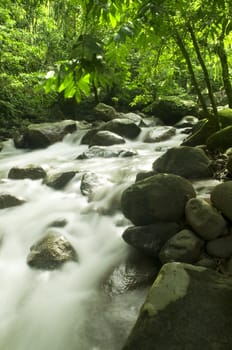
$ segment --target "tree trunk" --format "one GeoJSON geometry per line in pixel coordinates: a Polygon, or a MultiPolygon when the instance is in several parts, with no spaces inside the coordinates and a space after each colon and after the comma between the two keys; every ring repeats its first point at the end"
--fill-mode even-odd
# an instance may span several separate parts
{"type": "Polygon", "coordinates": [[[208,93],[211,103],[213,109],[213,113],[215,117],[216,120],[217,116],[217,108],[216,103],[213,92],[208,71],[202,56],[200,50],[195,34],[193,28],[190,23],[189,21],[187,24],[187,25],[192,41],[198,59],[202,69],[204,75],[204,79],[208,90],[208,93]]]}
{"type": "Polygon", "coordinates": [[[191,59],[183,41],[177,29],[175,29],[175,37],[177,44],[179,47],[185,59],[189,72],[192,83],[195,89],[197,94],[204,113],[207,117],[209,117],[209,113],[205,101],[201,92],[201,90],[197,81],[191,60],[191,59]]]}
{"type": "Polygon", "coordinates": [[[217,47],[217,51],[220,61],[222,69],[222,75],[224,87],[228,100],[229,107],[232,108],[232,88],[229,75],[229,68],[227,56],[224,44],[225,32],[227,24],[227,21],[225,21],[222,26],[222,32],[219,38],[219,42],[217,47]]]}

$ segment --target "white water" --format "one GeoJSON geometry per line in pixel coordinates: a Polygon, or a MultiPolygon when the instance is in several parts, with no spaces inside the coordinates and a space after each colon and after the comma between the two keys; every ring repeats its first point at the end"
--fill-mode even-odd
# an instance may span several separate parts
{"type": "Polygon", "coordinates": [[[67,136],[63,142],[57,143],[44,150],[32,151],[16,150],[10,140],[6,142],[3,150],[0,154],[0,192],[5,192],[25,198],[27,203],[22,206],[1,210],[0,233],[2,240],[0,251],[0,350],[120,350],[137,316],[138,311],[144,299],[146,290],[127,291],[119,295],[107,295],[101,285],[112,269],[126,257],[127,247],[120,236],[128,223],[126,219],[123,226],[123,215],[118,211],[113,215],[109,216],[101,214],[116,201],[122,191],[135,180],[136,173],[143,170],[151,170],[152,162],[169,147],[179,144],[185,135],[179,134],[170,140],[154,144],[146,144],[142,142],[142,136],[136,141],[127,141],[126,145],[115,146],[112,148],[129,148],[138,151],[138,156],[123,158],[76,160],[77,156],[88,148],[80,143],[81,131],[67,136]],[[56,271],[41,271],[32,269],[25,263],[31,245],[44,235],[49,224],[60,218],[67,220],[68,224],[63,228],[54,228],[58,232],[63,233],[76,249],[80,263],[69,263],[56,271]],[[9,169],[14,166],[24,166],[29,164],[40,165],[49,173],[74,169],[80,172],[72,180],[63,191],[56,191],[43,184],[41,180],[8,180],[7,176],[9,169]],[[91,171],[101,176],[104,181],[93,202],[89,203],[80,191],[80,181],[84,171],[91,171]]]}

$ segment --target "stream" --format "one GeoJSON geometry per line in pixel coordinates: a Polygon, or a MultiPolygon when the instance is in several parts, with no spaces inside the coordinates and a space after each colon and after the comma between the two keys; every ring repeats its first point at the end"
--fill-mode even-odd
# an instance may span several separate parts
{"type": "MultiPolygon", "coordinates": [[[[120,236],[129,224],[119,210],[110,210],[119,201],[121,192],[135,181],[136,174],[141,171],[150,170],[153,162],[169,148],[180,144],[186,135],[177,130],[177,134],[169,140],[157,143],[144,143],[142,138],[149,128],[143,128],[141,135],[134,141],[127,140],[125,145],[110,146],[111,149],[126,148],[137,152],[137,156],[122,158],[94,158],[81,160],[76,157],[88,149],[88,145],[81,145],[80,141],[85,131],[81,130],[66,136],[64,140],[45,149],[32,151],[15,149],[12,140],[6,141],[0,155],[0,190],[25,199],[26,203],[20,206],[1,210],[0,231],[1,246],[0,253],[0,350],[120,350],[124,343],[136,319],[147,292],[147,287],[139,288],[116,293],[107,293],[102,284],[117,265],[126,259],[129,248],[120,236]],[[57,232],[62,234],[71,242],[78,254],[79,261],[66,263],[60,270],[46,271],[32,269],[26,262],[30,247],[43,236],[49,225],[55,220],[67,220],[67,226],[54,228],[57,232]],[[48,174],[72,170],[78,171],[75,176],[62,191],[53,189],[43,184],[41,180],[14,180],[6,178],[11,167],[22,167],[29,164],[41,165],[48,174]],[[97,189],[92,201],[88,202],[88,198],[81,193],[80,186],[82,176],[86,171],[96,173],[101,180],[101,185],[97,189]]],[[[217,180],[207,181],[196,181],[194,185],[199,195],[207,193],[217,180]]]]}

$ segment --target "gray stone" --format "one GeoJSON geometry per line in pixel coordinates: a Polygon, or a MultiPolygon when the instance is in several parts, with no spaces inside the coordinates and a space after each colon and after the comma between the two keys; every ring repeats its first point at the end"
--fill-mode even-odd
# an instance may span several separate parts
{"type": "Polygon", "coordinates": [[[232,181],[228,181],[215,186],[211,193],[211,200],[214,206],[226,217],[232,222],[232,181]]]}
{"type": "Polygon", "coordinates": [[[158,222],[151,225],[130,227],[125,230],[122,237],[126,242],[135,248],[139,249],[148,254],[156,258],[158,258],[159,251],[168,239],[179,231],[180,226],[176,223],[172,222],[158,222]]]}
{"type": "Polygon", "coordinates": [[[66,172],[58,173],[48,176],[44,179],[44,184],[57,190],[62,189],[68,184],[71,179],[75,176],[77,172],[73,171],[68,171],[66,172]]]}
{"type": "Polygon", "coordinates": [[[150,143],[157,142],[165,141],[169,139],[176,134],[176,130],[174,127],[168,126],[157,126],[150,130],[149,130],[145,136],[143,141],[146,143],[150,143]]]}
{"type": "Polygon", "coordinates": [[[145,171],[137,173],[136,178],[135,182],[136,181],[137,182],[145,179],[152,176],[156,175],[157,174],[153,171],[145,171]]]}
{"type": "Polygon", "coordinates": [[[0,209],[3,209],[16,206],[21,205],[26,202],[25,201],[25,200],[21,198],[19,198],[7,193],[4,193],[0,194],[0,209]]]}
{"type": "Polygon", "coordinates": [[[109,149],[108,147],[100,146],[92,146],[86,151],[79,155],[78,155],[77,159],[85,159],[98,158],[102,158],[125,157],[131,157],[138,154],[135,151],[127,149],[109,149]]]}
{"type": "Polygon", "coordinates": [[[136,323],[125,345],[122,350],[194,350],[198,349],[211,350],[230,350],[232,345],[231,325],[232,321],[231,305],[232,293],[232,279],[224,276],[212,270],[181,263],[168,263],[162,267],[153,285],[150,290],[136,323]]]}
{"type": "Polygon", "coordinates": [[[42,167],[33,165],[29,165],[23,168],[15,167],[11,168],[8,174],[8,178],[13,179],[23,179],[28,178],[33,180],[42,179],[46,176],[46,172],[42,167]]]}
{"type": "Polygon", "coordinates": [[[187,180],[179,176],[170,174],[158,174],[137,182],[125,190],[122,195],[121,204],[122,211],[127,218],[131,220],[133,224],[140,226],[156,223],[158,221],[173,222],[177,222],[183,218],[186,203],[190,198],[195,197],[195,192],[191,183],[187,180]]]}
{"type": "Polygon", "coordinates": [[[174,125],[177,128],[187,128],[192,127],[197,124],[199,120],[198,118],[194,116],[189,115],[184,117],[179,121],[179,122],[174,125]]]}
{"type": "Polygon", "coordinates": [[[62,235],[56,233],[52,231],[50,231],[42,238],[38,241],[30,248],[30,252],[27,258],[28,265],[34,268],[39,269],[52,270],[61,267],[65,263],[71,261],[77,261],[77,254],[75,250],[68,240],[62,235]]]}
{"type": "Polygon", "coordinates": [[[112,106],[102,103],[98,103],[95,107],[94,109],[96,113],[96,114],[99,118],[100,119],[104,121],[108,121],[118,117],[118,113],[116,111],[112,106]]]}
{"type": "Polygon", "coordinates": [[[49,123],[31,124],[24,130],[23,135],[20,136],[19,139],[14,139],[15,146],[19,148],[25,148],[36,149],[45,148],[49,146],[54,143],[62,140],[66,134],[76,131],[77,125],[75,121],[71,120],[62,120],[64,121],[49,123]]]}
{"type": "Polygon", "coordinates": [[[100,129],[101,130],[110,131],[110,132],[118,134],[120,136],[132,139],[136,138],[139,134],[141,130],[139,126],[135,125],[137,124],[135,123],[129,119],[115,119],[113,120],[108,122],[103,125],[100,129]]]}
{"type": "Polygon", "coordinates": [[[160,252],[159,256],[160,260],[163,264],[169,262],[175,261],[177,262],[194,263],[199,259],[204,242],[200,239],[191,231],[187,229],[183,229],[183,230],[179,232],[173,236],[165,243],[160,252]]]}
{"type": "Polygon", "coordinates": [[[108,146],[116,144],[124,144],[125,142],[125,140],[120,136],[116,134],[109,131],[98,131],[98,132],[94,134],[89,143],[89,146],[97,145],[100,146],[108,146]]]}
{"type": "Polygon", "coordinates": [[[87,198],[90,200],[93,195],[95,191],[101,187],[106,184],[106,178],[99,175],[95,173],[91,172],[84,173],[81,179],[80,189],[82,194],[89,197],[87,198]]]}
{"type": "Polygon", "coordinates": [[[223,258],[228,258],[232,256],[232,235],[227,235],[229,236],[222,237],[208,242],[206,246],[206,251],[207,249],[208,254],[214,257],[223,258]]]}
{"type": "Polygon", "coordinates": [[[210,168],[211,162],[210,160],[202,150],[193,147],[183,146],[175,147],[170,149],[153,163],[153,170],[157,172],[170,173],[182,176],[188,178],[207,178],[212,177],[213,173],[211,167],[210,168]]]}
{"type": "Polygon", "coordinates": [[[186,205],[185,212],[186,219],[189,224],[192,228],[199,236],[205,240],[211,240],[228,233],[227,223],[221,214],[213,207],[206,201],[200,198],[193,198],[188,201],[186,205]]]}

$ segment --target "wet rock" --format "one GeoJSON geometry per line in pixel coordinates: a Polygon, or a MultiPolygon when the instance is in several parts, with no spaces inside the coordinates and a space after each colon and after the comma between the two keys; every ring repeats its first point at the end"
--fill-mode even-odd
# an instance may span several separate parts
{"type": "Polygon", "coordinates": [[[121,144],[125,143],[125,140],[120,136],[116,134],[109,131],[98,131],[91,139],[89,145],[90,146],[96,145],[101,146],[108,146],[117,144],[121,144]]]}
{"type": "Polygon", "coordinates": [[[199,349],[210,350],[214,349],[221,350],[227,350],[231,349],[231,330],[232,316],[231,309],[232,279],[224,276],[212,270],[181,263],[168,263],[162,267],[156,280],[151,288],[135,325],[123,349],[124,350],[149,350],[153,349],[164,350],[178,350],[176,349],[193,350],[199,349]]]}
{"type": "Polygon", "coordinates": [[[23,135],[21,135],[17,138],[14,139],[15,146],[19,148],[25,148],[36,149],[45,148],[56,142],[61,141],[66,134],[74,132],[77,128],[76,122],[71,120],[65,120],[63,121],[51,123],[31,124],[24,130],[23,135]]]}
{"type": "Polygon", "coordinates": [[[232,127],[231,125],[217,131],[211,135],[207,138],[206,144],[209,150],[225,150],[230,147],[232,147],[232,127]]]}
{"type": "Polygon", "coordinates": [[[128,119],[135,123],[138,127],[139,126],[142,124],[143,120],[143,118],[138,114],[131,112],[127,112],[129,113],[120,113],[120,117],[123,119],[128,119]]]}
{"type": "Polygon", "coordinates": [[[68,184],[71,179],[75,176],[77,172],[75,171],[66,171],[68,172],[57,173],[46,177],[44,181],[44,184],[57,190],[62,189],[68,184]]]}
{"type": "Polygon", "coordinates": [[[232,221],[232,209],[231,211],[232,205],[232,181],[228,181],[215,186],[211,193],[211,200],[214,206],[226,217],[231,221],[232,221]]]}
{"type": "Polygon", "coordinates": [[[181,146],[179,147],[175,147],[170,149],[153,163],[153,170],[157,172],[170,173],[182,176],[188,178],[207,178],[212,177],[213,173],[210,166],[211,164],[210,160],[202,150],[197,148],[185,146],[181,146]]]}
{"type": "Polygon", "coordinates": [[[151,285],[154,281],[158,273],[159,267],[159,263],[152,259],[147,257],[133,249],[131,249],[126,260],[119,264],[113,271],[106,282],[104,288],[109,294],[114,295],[122,294],[129,291],[146,286],[151,285]]]}
{"type": "Polygon", "coordinates": [[[204,244],[204,242],[200,239],[191,231],[187,229],[184,229],[173,236],[165,243],[160,252],[159,256],[160,260],[163,264],[174,261],[178,262],[193,263],[198,260],[200,256],[201,250],[204,244]]]}
{"type": "Polygon", "coordinates": [[[174,125],[176,129],[177,128],[190,128],[197,124],[199,120],[197,117],[189,115],[188,115],[184,117],[179,121],[179,122],[174,125]]]}
{"type": "Polygon", "coordinates": [[[139,249],[157,259],[160,250],[167,240],[177,233],[180,227],[179,224],[172,222],[158,222],[151,225],[130,227],[125,230],[122,236],[125,242],[126,242],[135,248],[139,249]]]}
{"type": "Polygon", "coordinates": [[[203,255],[202,253],[199,259],[194,265],[203,267],[208,268],[215,270],[216,270],[217,266],[217,263],[215,259],[205,253],[203,255]]]}
{"type": "Polygon", "coordinates": [[[98,118],[104,121],[108,121],[114,119],[118,117],[118,114],[115,109],[111,106],[103,103],[98,103],[95,107],[94,109],[98,118]]]}
{"type": "Polygon", "coordinates": [[[25,202],[26,201],[21,198],[19,198],[7,193],[4,193],[0,194],[0,209],[3,209],[20,205],[24,204],[25,202]]]}
{"type": "Polygon", "coordinates": [[[165,141],[169,139],[176,134],[176,130],[174,127],[166,126],[156,126],[158,127],[154,127],[153,129],[148,131],[143,141],[146,143],[150,143],[157,142],[165,141]]]}
{"type": "Polygon", "coordinates": [[[30,248],[30,252],[27,258],[27,262],[29,266],[37,269],[52,270],[61,267],[65,263],[71,261],[77,261],[77,254],[75,250],[69,241],[63,236],[59,234],[52,232],[49,232],[42,238],[38,241],[30,248]]]}
{"type": "Polygon", "coordinates": [[[99,158],[103,158],[122,157],[131,157],[138,154],[135,151],[127,149],[109,149],[108,147],[98,146],[93,146],[89,148],[89,149],[78,156],[77,159],[84,159],[99,158]]]}
{"type": "Polygon", "coordinates": [[[81,141],[81,145],[82,144],[90,145],[89,144],[92,138],[97,132],[101,130],[101,127],[95,127],[97,128],[92,128],[86,132],[86,134],[82,137],[81,141]]]}
{"type": "Polygon", "coordinates": [[[86,173],[82,175],[80,189],[82,194],[89,197],[90,200],[92,196],[97,189],[104,185],[107,181],[105,178],[95,173],[89,172],[86,173]]]}
{"type": "Polygon", "coordinates": [[[232,256],[232,235],[227,235],[229,236],[222,237],[208,242],[206,246],[206,251],[207,249],[208,254],[214,257],[223,258],[228,258],[232,256]]]}
{"type": "Polygon", "coordinates": [[[15,167],[11,168],[8,174],[8,178],[13,179],[23,179],[28,178],[34,180],[41,179],[45,178],[46,174],[46,171],[41,167],[39,166],[29,165],[23,168],[15,167]]]}
{"type": "Polygon", "coordinates": [[[206,201],[200,198],[193,198],[188,201],[186,205],[185,212],[186,219],[189,224],[192,228],[199,236],[205,240],[211,240],[228,233],[227,223],[221,214],[213,207],[206,201]]]}
{"type": "Polygon", "coordinates": [[[187,180],[179,176],[170,174],[159,174],[147,178],[132,185],[123,192],[121,202],[121,207],[124,214],[135,225],[141,226],[155,223],[155,222],[160,221],[177,222],[183,218],[186,203],[190,198],[195,197],[195,192],[191,183],[187,180]]]}
{"type": "Polygon", "coordinates": [[[60,228],[65,227],[68,223],[68,221],[64,218],[59,218],[49,224],[48,227],[55,227],[60,228]]]}
{"type": "Polygon", "coordinates": [[[113,120],[108,122],[99,129],[102,130],[109,131],[118,135],[124,137],[131,139],[132,139],[136,138],[139,134],[141,130],[139,126],[135,125],[137,124],[135,123],[129,119],[115,119],[113,120]]]}

